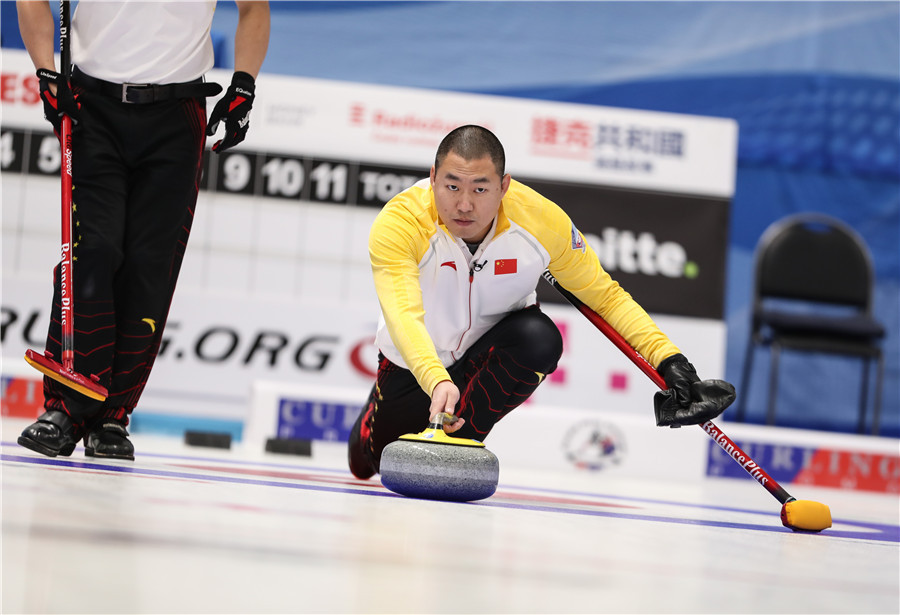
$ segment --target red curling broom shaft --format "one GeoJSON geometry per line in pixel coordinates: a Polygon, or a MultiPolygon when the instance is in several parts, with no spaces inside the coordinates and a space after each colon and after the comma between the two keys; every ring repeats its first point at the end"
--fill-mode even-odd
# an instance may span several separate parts
{"type": "MultiPolygon", "coordinates": [[[[61,116],[60,135],[62,159],[61,164],[61,252],[60,275],[61,297],[61,365],[66,372],[74,375],[74,336],[73,267],[72,244],[73,230],[72,125],[72,119],[66,113],[61,116]]],[[[62,80],[66,81],[66,87],[72,87],[68,82],[71,76],[70,15],[70,8],[68,0],[60,0],[59,26],[60,38],[60,75],[62,80]]]]}
{"type": "MultiPolygon", "coordinates": [[[[574,306],[663,391],[668,388],[662,376],[608,323],[598,314],[561,286],[547,270],[543,276],[561,295],[574,306]]],[[[791,495],[718,427],[711,420],[699,425],[722,449],[782,504],[795,500],[791,495]]]]}
{"type": "Polygon", "coordinates": [[[61,234],[62,238],[61,247],[60,279],[61,295],[61,326],[62,366],[67,372],[74,373],[74,320],[72,296],[73,290],[73,268],[72,245],[73,225],[72,202],[72,149],[71,118],[64,114],[61,119],[62,166],[61,177],[61,234]]]}

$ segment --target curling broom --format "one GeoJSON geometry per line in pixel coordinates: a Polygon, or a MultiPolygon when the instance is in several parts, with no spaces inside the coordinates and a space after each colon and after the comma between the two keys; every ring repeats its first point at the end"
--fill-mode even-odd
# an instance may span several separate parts
{"type": "MultiPolygon", "coordinates": [[[[56,361],[49,352],[40,354],[30,349],[26,350],[25,360],[43,374],[95,400],[105,400],[108,395],[107,389],[99,384],[99,379],[94,375],[87,377],[74,370],[74,314],[72,238],[73,227],[72,214],[72,122],[68,115],[63,114],[61,118],[60,137],[62,149],[61,172],[62,211],[61,230],[61,259],[59,272],[61,295],[60,317],[61,323],[61,363],[56,361]]],[[[60,0],[60,34],[61,78],[68,81],[71,70],[69,39],[69,4],[67,0],[60,0]]]]}
{"type": "MultiPolygon", "coordinates": [[[[830,527],[832,523],[831,513],[828,506],[818,502],[806,500],[798,500],[792,496],[782,487],[746,453],[739,447],[718,427],[711,420],[699,425],[722,449],[782,504],[781,515],[782,524],[795,531],[818,532],[830,527]]],[[[549,271],[545,271],[543,277],[568,301],[574,306],[662,390],[668,388],[662,376],[610,325],[600,316],[567,290],[563,288],[549,271]]]]}

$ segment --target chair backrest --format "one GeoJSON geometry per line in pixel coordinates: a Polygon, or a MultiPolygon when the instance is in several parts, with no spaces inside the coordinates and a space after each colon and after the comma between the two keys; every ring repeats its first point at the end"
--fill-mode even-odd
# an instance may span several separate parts
{"type": "Polygon", "coordinates": [[[762,236],[756,249],[756,302],[766,298],[794,299],[857,307],[867,312],[871,311],[873,272],[870,253],[863,239],[845,223],[824,214],[807,213],[792,216],[773,223],[762,236]]]}

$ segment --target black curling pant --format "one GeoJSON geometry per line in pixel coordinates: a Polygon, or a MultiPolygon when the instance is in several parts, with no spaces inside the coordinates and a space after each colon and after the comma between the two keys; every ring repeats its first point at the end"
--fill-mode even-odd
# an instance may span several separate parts
{"type": "MultiPolygon", "coordinates": [[[[73,133],[73,199],[74,203],[73,258],[75,346],[74,368],[83,375],[96,374],[110,393],[105,403],[92,400],[49,378],[44,379],[45,408],[66,410],[79,426],[94,419],[109,417],[126,420],[141,396],[157,354],[190,231],[199,188],[206,122],[205,99],[179,99],[146,104],[127,104],[101,94],[82,91],[75,83],[80,93],[81,121],[73,133]]],[[[59,267],[54,272],[54,298],[46,347],[58,361],[61,354],[59,267]]]]}
{"type": "MultiPolygon", "coordinates": [[[[453,433],[454,437],[472,438],[483,441],[497,422],[531,396],[547,374],[555,370],[562,351],[562,338],[555,324],[536,305],[509,314],[476,342],[448,371],[461,393],[455,413],[467,421],[461,429],[453,433]]],[[[423,391],[410,371],[397,365],[380,355],[376,383],[365,406],[375,405],[371,425],[371,453],[377,470],[383,448],[403,434],[421,431],[428,425],[431,398],[423,391]]]]}

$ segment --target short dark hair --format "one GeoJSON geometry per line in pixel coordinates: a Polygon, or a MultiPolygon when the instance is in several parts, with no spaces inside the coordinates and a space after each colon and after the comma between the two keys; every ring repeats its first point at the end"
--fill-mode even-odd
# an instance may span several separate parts
{"type": "Polygon", "coordinates": [[[500,177],[505,175],[505,153],[502,145],[498,138],[490,131],[483,127],[475,125],[464,125],[453,130],[444,137],[437,150],[435,161],[435,169],[439,168],[450,152],[455,153],[467,161],[479,159],[485,156],[490,157],[500,177]]]}

